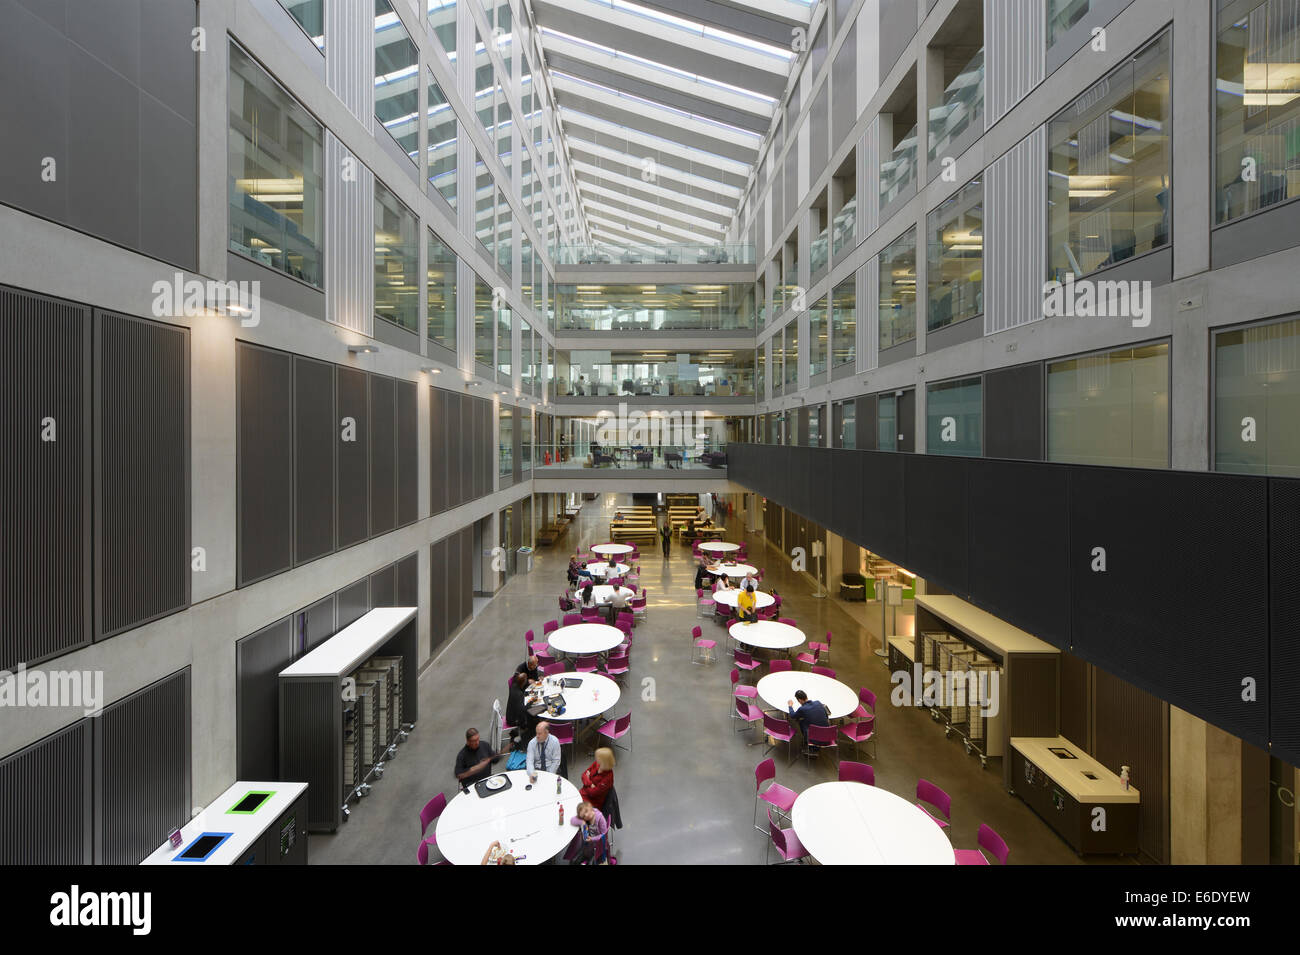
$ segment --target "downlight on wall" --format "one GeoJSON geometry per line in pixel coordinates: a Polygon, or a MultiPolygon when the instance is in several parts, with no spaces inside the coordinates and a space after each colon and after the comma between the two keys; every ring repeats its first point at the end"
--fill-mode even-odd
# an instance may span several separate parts
{"type": "Polygon", "coordinates": [[[367,344],[360,344],[358,345],[348,345],[348,351],[352,354],[362,354],[377,353],[378,349],[376,346],[367,344]]]}

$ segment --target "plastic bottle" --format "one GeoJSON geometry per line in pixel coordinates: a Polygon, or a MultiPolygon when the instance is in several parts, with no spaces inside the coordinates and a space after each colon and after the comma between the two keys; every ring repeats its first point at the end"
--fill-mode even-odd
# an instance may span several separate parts
{"type": "Polygon", "coordinates": [[[564,812],[562,803],[557,803],[558,824],[562,826],[564,823],[564,812]]]}

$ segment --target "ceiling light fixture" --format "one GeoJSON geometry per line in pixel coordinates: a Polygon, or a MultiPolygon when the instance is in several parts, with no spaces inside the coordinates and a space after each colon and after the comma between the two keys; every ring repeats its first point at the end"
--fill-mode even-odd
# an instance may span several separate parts
{"type": "Polygon", "coordinates": [[[376,346],[367,344],[363,344],[359,345],[349,345],[348,348],[349,353],[354,354],[365,354],[378,352],[378,348],[376,346]]]}

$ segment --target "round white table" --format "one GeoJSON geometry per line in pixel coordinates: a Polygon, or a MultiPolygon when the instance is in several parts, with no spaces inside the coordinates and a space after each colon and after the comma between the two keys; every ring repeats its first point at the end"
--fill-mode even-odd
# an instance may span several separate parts
{"type": "MultiPolygon", "coordinates": [[[[612,600],[615,589],[614,585],[604,584],[593,585],[592,594],[594,601],[599,605],[603,605],[607,604],[612,600]]],[[[636,595],[630,588],[622,587],[618,589],[630,599],[636,595]]]]}
{"type": "Polygon", "coordinates": [[[607,557],[616,557],[632,553],[634,549],[631,545],[610,543],[595,545],[590,548],[591,552],[607,557]]]}
{"type": "MultiPolygon", "coordinates": [[[[712,593],[712,598],[716,603],[731,607],[736,607],[740,589],[733,589],[716,591],[712,593]]],[[[760,591],[755,591],[755,609],[762,609],[775,604],[775,598],[770,594],[760,591]]]]}
{"type": "Polygon", "coordinates": [[[725,563],[718,565],[711,565],[706,568],[710,573],[716,576],[726,575],[730,578],[742,578],[748,575],[757,575],[757,568],[750,565],[737,563],[725,563]]]}
{"type": "Polygon", "coordinates": [[[526,770],[507,771],[512,786],[506,790],[481,798],[471,784],[469,793],[458,793],[446,806],[437,823],[437,848],[453,865],[479,865],[488,846],[497,839],[505,849],[515,854],[519,864],[532,865],[544,863],[565,849],[578,829],[569,824],[582,800],[576,787],[566,779],[560,778],[560,796],[556,794],[556,774],[539,772],[537,783],[529,790],[526,770]],[[564,805],[564,823],[558,823],[557,801],[564,805]]]}
{"type": "Polygon", "coordinates": [[[567,654],[578,655],[588,655],[607,651],[621,644],[624,638],[623,632],[615,627],[604,624],[592,623],[583,623],[557,628],[546,637],[549,646],[567,654]]]}
{"type": "Polygon", "coordinates": [[[803,690],[810,700],[818,700],[828,708],[830,719],[839,719],[852,713],[860,704],[858,694],[844,683],[826,676],[805,671],[790,670],[767,674],[756,683],[757,693],[769,707],[788,713],[789,700],[794,699],[796,690],[803,690]]]}
{"type": "Polygon", "coordinates": [[[812,786],[797,797],[791,812],[792,825],[801,843],[819,863],[827,865],[955,865],[954,849],[944,830],[925,812],[906,799],[877,787],[855,782],[827,782],[812,786]]]}
{"type": "Polygon", "coordinates": [[[540,716],[549,722],[569,722],[586,720],[604,713],[617,704],[621,694],[618,684],[608,677],[593,673],[566,673],[545,678],[543,682],[543,695],[548,696],[558,694],[563,695],[565,702],[565,712],[559,717],[540,716]],[[576,687],[565,687],[560,683],[564,678],[582,680],[581,685],[576,687]]]}
{"type": "Polygon", "coordinates": [[[603,578],[609,576],[621,576],[626,574],[630,569],[630,565],[623,563],[616,563],[612,564],[604,562],[594,562],[588,564],[585,569],[594,576],[603,578]]]}
{"type": "Polygon", "coordinates": [[[734,552],[740,550],[740,545],[735,543],[720,541],[700,542],[699,549],[707,552],[722,553],[734,552]]]}
{"type": "Polygon", "coordinates": [[[803,644],[806,638],[804,633],[796,627],[774,621],[758,621],[752,623],[736,622],[729,627],[729,635],[739,643],[758,648],[774,650],[787,650],[803,644]]]}

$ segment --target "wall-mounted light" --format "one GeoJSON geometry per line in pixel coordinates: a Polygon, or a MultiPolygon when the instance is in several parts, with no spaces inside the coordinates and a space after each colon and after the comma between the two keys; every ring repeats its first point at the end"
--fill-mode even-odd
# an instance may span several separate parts
{"type": "Polygon", "coordinates": [[[350,354],[361,354],[376,353],[379,349],[373,345],[363,344],[361,345],[351,345],[347,347],[350,354]]]}
{"type": "Polygon", "coordinates": [[[421,373],[432,374],[442,374],[441,369],[431,366],[424,366],[420,368],[421,373]]]}

